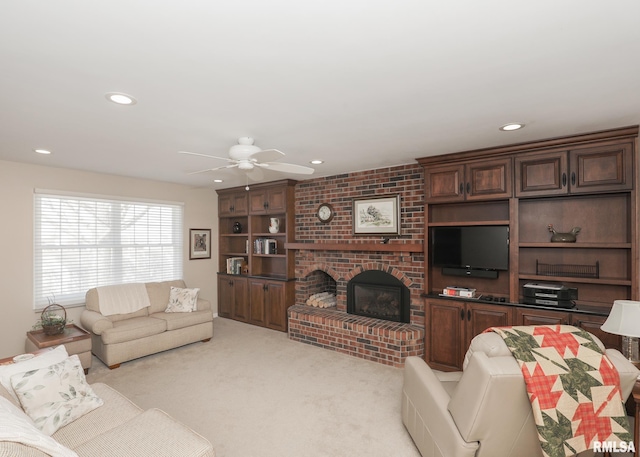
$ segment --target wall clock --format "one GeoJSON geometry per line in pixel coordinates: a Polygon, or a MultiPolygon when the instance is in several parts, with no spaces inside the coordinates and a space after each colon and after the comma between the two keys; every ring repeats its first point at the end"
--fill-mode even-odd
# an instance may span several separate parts
{"type": "Polygon", "coordinates": [[[318,208],[316,214],[319,220],[323,223],[328,223],[333,219],[334,215],[334,209],[330,204],[326,203],[322,203],[318,208]]]}

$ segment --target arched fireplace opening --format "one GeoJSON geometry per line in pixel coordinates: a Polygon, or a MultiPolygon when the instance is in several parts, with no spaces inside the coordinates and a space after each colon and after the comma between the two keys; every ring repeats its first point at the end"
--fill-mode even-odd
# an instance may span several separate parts
{"type": "Polygon", "coordinates": [[[410,323],[410,290],[399,280],[392,275],[380,270],[367,270],[353,277],[347,284],[347,313],[398,322],[405,323],[410,323]]]}

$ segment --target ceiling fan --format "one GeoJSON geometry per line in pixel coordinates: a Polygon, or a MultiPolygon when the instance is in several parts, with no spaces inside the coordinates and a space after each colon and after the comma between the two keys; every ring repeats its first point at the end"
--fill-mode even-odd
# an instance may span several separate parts
{"type": "Polygon", "coordinates": [[[205,169],[190,173],[193,174],[232,168],[237,168],[245,172],[250,179],[257,180],[262,179],[263,175],[262,170],[265,169],[283,173],[304,174],[313,174],[314,168],[287,163],[277,163],[277,161],[286,155],[277,149],[267,149],[263,150],[254,145],[254,139],[250,137],[242,137],[238,139],[238,144],[231,147],[228,154],[228,158],[215,156],[204,154],[185,151],[178,151],[182,154],[194,155],[222,160],[230,162],[230,164],[218,167],[205,169]]]}

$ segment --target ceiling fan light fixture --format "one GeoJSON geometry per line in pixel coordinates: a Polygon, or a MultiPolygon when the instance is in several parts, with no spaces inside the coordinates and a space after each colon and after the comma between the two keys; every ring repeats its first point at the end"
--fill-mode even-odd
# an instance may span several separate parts
{"type": "Polygon", "coordinates": [[[315,159],[310,161],[311,164],[318,165],[324,163],[324,161],[323,160],[315,159]]]}
{"type": "Polygon", "coordinates": [[[499,129],[499,130],[504,131],[511,131],[518,130],[524,127],[525,125],[524,123],[514,122],[503,125],[499,129]]]}
{"type": "Polygon", "coordinates": [[[251,170],[254,168],[254,164],[252,162],[248,161],[242,161],[238,164],[238,168],[242,170],[251,170]]]}
{"type": "Polygon", "coordinates": [[[224,181],[221,179],[214,179],[213,182],[216,183],[221,183],[224,181]]]}
{"type": "Polygon", "coordinates": [[[137,103],[137,100],[133,97],[129,95],[122,93],[115,92],[111,92],[104,95],[110,101],[117,104],[124,105],[133,105],[137,103]]]}
{"type": "Polygon", "coordinates": [[[34,152],[39,153],[37,154],[47,155],[51,154],[51,151],[45,149],[41,149],[37,148],[39,149],[34,149],[34,152]]]}

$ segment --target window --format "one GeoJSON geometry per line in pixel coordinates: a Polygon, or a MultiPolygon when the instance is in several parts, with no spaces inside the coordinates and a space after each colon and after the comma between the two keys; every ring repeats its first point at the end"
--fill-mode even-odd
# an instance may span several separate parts
{"type": "Polygon", "coordinates": [[[83,304],[87,290],[98,286],[123,283],[170,280],[182,278],[183,246],[183,206],[178,203],[141,202],[73,195],[56,195],[37,190],[35,195],[34,260],[34,309],[42,309],[52,301],[62,305],[83,304]]]}

